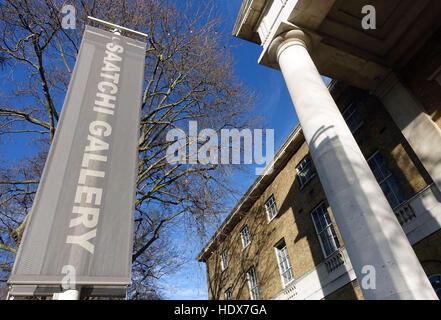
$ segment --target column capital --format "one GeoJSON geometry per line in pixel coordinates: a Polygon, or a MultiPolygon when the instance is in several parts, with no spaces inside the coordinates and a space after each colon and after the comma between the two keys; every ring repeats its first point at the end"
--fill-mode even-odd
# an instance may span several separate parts
{"type": "Polygon", "coordinates": [[[312,49],[313,43],[312,37],[301,29],[296,27],[295,29],[289,30],[282,33],[273,39],[268,49],[268,56],[272,63],[278,63],[280,54],[282,52],[287,48],[294,45],[298,45],[303,46],[306,50],[310,51],[312,49]]]}
{"type": "Polygon", "coordinates": [[[393,70],[388,70],[388,71],[379,81],[378,80],[376,85],[371,91],[371,93],[378,98],[381,99],[389,93],[400,81],[399,79],[393,70]]]}

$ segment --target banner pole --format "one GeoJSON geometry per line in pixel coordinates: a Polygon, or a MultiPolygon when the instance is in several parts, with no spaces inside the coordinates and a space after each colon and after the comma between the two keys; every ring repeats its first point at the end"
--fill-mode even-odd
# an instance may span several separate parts
{"type": "Polygon", "coordinates": [[[148,38],[148,35],[144,33],[127,28],[111,23],[108,22],[97,18],[91,17],[93,16],[88,16],[87,19],[94,22],[108,27],[114,29],[121,31],[125,31],[125,32],[139,36],[146,38],[148,38]]]}
{"type": "Polygon", "coordinates": [[[69,289],[63,292],[59,293],[55,293],[53,296],[53,300],[79,300],[80,298],[80,288],[76,288],[78,289],[69,289]]]}

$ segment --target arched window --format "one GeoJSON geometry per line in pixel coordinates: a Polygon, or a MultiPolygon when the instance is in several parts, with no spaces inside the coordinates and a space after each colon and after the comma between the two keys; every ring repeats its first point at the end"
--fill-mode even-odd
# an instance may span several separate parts
{"type": "Polygon", "coordinates": [[[441,275],[439,274],[434,274],[436,275],[431,275],[429,278],[429,280],[433,287],[439,299],[441,300],[441,275]]]}

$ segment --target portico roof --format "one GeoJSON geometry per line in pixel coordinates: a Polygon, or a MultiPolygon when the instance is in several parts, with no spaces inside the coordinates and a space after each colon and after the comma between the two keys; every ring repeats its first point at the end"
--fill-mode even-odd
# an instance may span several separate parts
{"type": "Polygon", "coordinates": [[[441,25],[441,1],[437,0],[414,1],[410,0],[391,0],[385,1],[351,0],[243,0],[233,31],[234,36],[261,45],[264,49],[258,63],[274,68],[278,68],[267,56],[267,50],[272,40],[278,35],[294,27],[298,27],[308,32],[314,39],[314,46],[310,53],[318,69],[321,74],[357,87],[374,91],[379,82],[383,81],[391,70],[398,71],[402,69],[441,25]],[[366,5],[373,5],[376,10],[376,29],[363,29],[361,22],[365,15],[361,9],[366,5]]]}

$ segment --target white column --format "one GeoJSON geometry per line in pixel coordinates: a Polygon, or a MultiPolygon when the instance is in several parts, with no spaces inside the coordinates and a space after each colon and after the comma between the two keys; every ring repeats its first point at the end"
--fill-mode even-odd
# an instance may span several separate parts
{"type": "Polygon", "coordinates": [[[316,68],[308,52],[310,42],[308,36],[300,30],[291,30],[274,39],[268,53],[278,61],[296,110],[307,143],[320,180],[334,215],[348,253],[364,295],[365,299],[438,299],[408,240],[335,103],[316,68]]]}
{"type": "Polygon", "coordinates": [[[384,92],[376,92],[378,96],[396,124],[400,129],[402,133],[437,186],[441,191],[441,130],[438,126],[424,110],[424,108],[409,91],[400,82],[392,73],[387,81],[392,82],[389,89],[384,92]]]}

